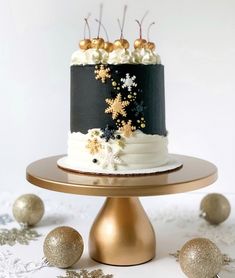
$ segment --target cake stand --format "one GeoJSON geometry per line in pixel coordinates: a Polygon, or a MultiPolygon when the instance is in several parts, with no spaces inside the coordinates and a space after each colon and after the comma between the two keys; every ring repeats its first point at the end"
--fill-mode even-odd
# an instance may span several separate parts
{"type": "Polygon", "coordinates": [[[55,156],[42,159],[32,163],[27,168],[27,180],[33,184],[46,189],[74,194],[98,196],[106,196],[107,198],[102,208],[98,214],[92,226],[89,237],[89,249],[90,257],[95,260],[102,263],[122,266],[135,265],[147,262],[155,256],[156,242],[154,230],[138,198],[141,196],[150,196],[171,194],[195,190],[212,184],[217,178],[217,170],[216,166],[209,162],[204,160],[192,157],[180,155],[173,155],[173,158],[184,164],[180,169],[169,172],[149,175],[135,176],[108,176],[80,174],[66,171],[61,169],[57,166],[57,161],[61,156],[55,156]]]}

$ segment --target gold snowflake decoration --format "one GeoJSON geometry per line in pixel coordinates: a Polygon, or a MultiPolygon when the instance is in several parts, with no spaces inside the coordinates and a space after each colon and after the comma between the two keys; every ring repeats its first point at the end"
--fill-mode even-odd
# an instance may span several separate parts
{"type": "Polygon", "coordinates": [[[96,66],[96,70],[94,71],[96,75],[95,77],[97,80],[101,80],[103,84],[104,83],[107,81],[105,80],[111,78],[111,76],[109,73],[110,71],[110,68],[107,67],[106,69],[104,65],[100,65],[100,67],[96,66]]]}
{"type": "Polygon", "coordinates": [[[115,119],[117,118],[119,114],[125,117],[126,117],[126,112],[124,108],[129,105],[130,102],[128,101],[122,101],[120,92],[116,97],[115,99],[107,99],[105,100],[108,105],[111,105],[105,111],[105,113],[112,113],[112,118],[115,119]]]}
{"type": "Polygon", "coordinates": [[[97,138],[93,138],[95,139],[88,139],[88,144],[87,142],[86,148],[89,150],[90,154],[94,155],[95,154],[99,152],[102,146],[100,142],[99,142],[97,138]]]}
{"type": "Polygon", "coordinates": [[[123,134],[125,137],[129,137],[133,135],[133,131],[136,129],[133,125],[132,127],[132,122],[130,119],[127,123],[124,121],[122,121],[122,127],[118,129],[123,133],[123,134]]]}

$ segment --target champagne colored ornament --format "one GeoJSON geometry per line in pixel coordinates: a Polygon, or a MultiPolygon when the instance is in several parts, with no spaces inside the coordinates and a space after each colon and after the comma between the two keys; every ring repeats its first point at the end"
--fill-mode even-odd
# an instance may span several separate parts
{"type": "Polygon", "coordinates": [[[147,37],[148,41],[145,46],[145,48],[153,51],[156,49],[155,43],[150,41],[150,37],[149,36],[150,32],[150,28],[155,24],[155,22],[151,22],[153,23],[150,23],[149,28],[148,26],[147,37]]]}
{"type": "Polygon", "coordinates": [[[217,225],[225,221],[229,216],[231,211],[231,207],[229,202],[227,198],[221,194],[216,193],[212,193],[207,195],[202,199],[200,206],[201,214],[199,215],[208,221],[208,222],[212,224],[217,225]]]}
{"type": "Polygon", "coordinates": [[[144,20],[148,13],[148,10],[144,15],[142,19],[140,20],[142,21],[136,20],[136,21],[139,26],[139,38],[135,40],[134,44],[134,48],[137,49],[141,49],[146,47],[147,42],[146,40],[142,38],[142,24],[144,20]]]}
{"type": "Polygon", "coordinates": [[[90,37],[91,37],[89,24],[88,21],[88,20],[90,16],[90,14],[88,14],[88,15],[85,19],[84,17],[85,22],[84,29],[84,39],[79,42],[79,45],[80,49],[85,50],[89,49],[90,47],[91,49],[91,42],[90,37]],[[89,38],[86,38],[86,27],[88,30],[89,34],[89,38]]]}
{"type": "Polygon", "coordinates": [[[122,23],[121,25],[119,18],[118,20],[118,24],[121,32],[120,39],[118,39],[114,41],[113,46],[114,50],[119,49],[128,49],[129,47],[129,43],[125,38],[124,40],[123,32],[125,23],[127,7],[125,4],[124,8],[122,22],[122,23]]]}
{"type": "Polygon", "coordinates": [[[208,239],[204,238],[195,238],[185,243],[179,253],[179,261],[182,271],[185,273],[187,277],[192,278],[212,278],[217,277],[218,273],[220,272],[223,265],[224,258],[219,249],[213,242],[208,239]]]}
{"type": "Polygon", "coordinates": [[[80,234],[74,229],[70,227],[62,226],[54,229],[46,236],[43,247],[44,254],[48,262],[52,265],[61,268],[67,268],[71,266],[77,262],[80,258],[83,252],[84,248],[83,240],[80,234]]]}
{"type": "Polygon", "coordinates": [[[36,224],[40,221],[43,216],[44,212],[44,205],[42,200],[37,196],[33,194],[25,194],[16,199],[16,200],[13,205],[13,215],[17,222],[26,226],[32,226],[36,224]]]}

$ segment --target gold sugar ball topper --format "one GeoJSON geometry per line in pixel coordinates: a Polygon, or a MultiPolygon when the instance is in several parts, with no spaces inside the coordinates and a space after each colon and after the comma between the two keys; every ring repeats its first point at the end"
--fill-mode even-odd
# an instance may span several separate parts
{"type": "Polygon", "coordinates": [[[113,44],[114,50],[119,49],[128,49],[129,47],[129,42],[125,39],[122,38],[120,39],[115,40],[113,44]]]}
{"type": "Polygon", "coordinates": [[[185,243],[179,253],[179,262],[182,270],[188,278],[216,278],[220,271],[223,265],[224,259],[222,254],[218,247],[214,243],[208,239],[204,238],[195,238],[185,243]]]}
{"type": "Polygon", "coordinates": [[[89,49],[90,47],[91,49],[91,41],[90,37],[91,37],[89,24],[88,21],[90,14],[85,18],[84,17],[85,22],[84,29],[84,39],[79,42],[79,45],[80,49],[85,50],[89,49]],[[89,37],[90,38],[86,38],[86,29],[88,29],[89,37]]]}
{"type": "Polygon", "coordinates": [[[115,40],[113,44],[114,50],[119,49],[128,49],[130,45],[129,44],[128,40],[124,39],[124,35],[123,34],[125,22],[127,9],[127,8],[126,4],[124,7],[122,21],[122,25],[119,19],[118,20],[118,24],[120,29],[121,35],[120,34],[120,39],[115,40]]]}
{"type": "Polygon", "coordinates": [[[16,199],[16,200],[13,205],[13,210],[12,208],[13,215],[17,222],[26,226],[32,226],[37,224],[42,218],[44,214],[44,206],[43,202],[37,195],[31,194],[25,194],[16,199]]]}
{"type": "Polygon", "coordinates": [[[100,33],[101,25],[102,18],[103,8],[103,4],[100,4],[99,19],[100,20],[96,20],[98,23],[98,32],[97,37],[92,39],[91,42],[91,47],[97,49],[103,49],[104,45],[104,39],[100,37],[100,33]]]}
{"type": "Polygon", "coordinates": [[[156,47],[155,43],[150,41],[149,37],[150,29],[155,23],[156,22],[152,22],[152,24],[151,22],[148,28],[147,35],[148,40],[145,46],[145,48],[153,51],[157,48],[156,47]]]}
{"type": "Polygon", "coordinates": [[[103,39],[103,43],[102,48],[108,52],[109,52],[109,53],[113,51],[113,43],[110,42],[109,39],[107,31],[103,24],[102,24],[100,20],[96,19],[96,20],[103,29],[106,35],[106,37],[107,41],[104,41],[103,39]]]}
{"type": "Polygon", "coordinates": [[[135,20],[139,26],[139,38],[134,41],[134,48],[137,49],[141,49],[146,47],[147,42],[146,40],[142,38],[142,25],[144,20],[148,13],[148,12],[147,10],[141,20],[142,21],[136,20],[135,20]]]}
{"type": "Polygon", "coordinates": [[[106,41],[105,43],[104,41],[103,49],[110,53],[111,52],[113,51],[114,47],[113,43],[112,43],[108,41],[106,41]]]}
{"type": "Polygon", "coordinates": [[[200,210],[201,212],[200,216],[206,220],[211,224],[217,225],[225,221],[229,216],[231,211],[231,207],[230,204],[228,200],[224,195],[216,193],[212,193],[207,195],[202,199],[200,206],[200,210]]]}
{"type": "Polygon", "coordinates": [[[55,266],[59,268],[67,268],[73,265],[79,260],[82,255],[84,249],[84,245],[82,237],[79,232],[74,229],[70,227],[65,226],[61,226],[54,229],[47,235],[44,241],[43,248],[44,254],[46,258],[50,265],[55,266]]]}

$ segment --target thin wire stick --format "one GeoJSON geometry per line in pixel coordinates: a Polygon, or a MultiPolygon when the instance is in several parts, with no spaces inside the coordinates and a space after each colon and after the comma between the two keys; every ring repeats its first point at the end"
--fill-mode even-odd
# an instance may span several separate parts
{"type": "Polygon", "coordinates": [[[101,2],[100,6],[99,21],[98,29],[98,33],[97,38],[99,38],[100,32],[101,23],[102,19],[103,8],[103,4],[101,2]]]}
{"type": "Polygon", "coordinates": [[[109,41],[109,37],[106,29],[102,23],[97,19],[94,20],[99,23],[103,29],[105,33],[107,40],[108,41],[109,41]]]}
{"type": "Polygon", "coordinates": [[[124,7],[122,21],[122,25],[119,18],[117,19],[121,34],[120,37],[120,39],[123,39],[123,32],[126,18],[127,6],[126,4],[124,7]]]}
{"type": "Polygon", "coordinates": [[[147,40],[150,41],[149,35],[150,33],[150,28],[156,23],[154,22],[153,22],[149,24],[147,31],[147,40]]]}
{"type": "Polygon", "coordinates": [[[84,17],[85,22],[84,29],[84,40],[86,37],[86,28],[88,28],[89,38],[90,39],[91,38],[91,34],[89,25],[88,20],[91,14],[89,13],[85,19],[84,17]]]}
{"type": "Polygon", "coordinates": [[[134,20],[138,23],[139,27],[139,36],[141,40],[142,38],[142,24],[145,18],[149,12],[150,11],[146,11],[144,15],[141,20],[142,21],[136,20],[134,20]]]}

